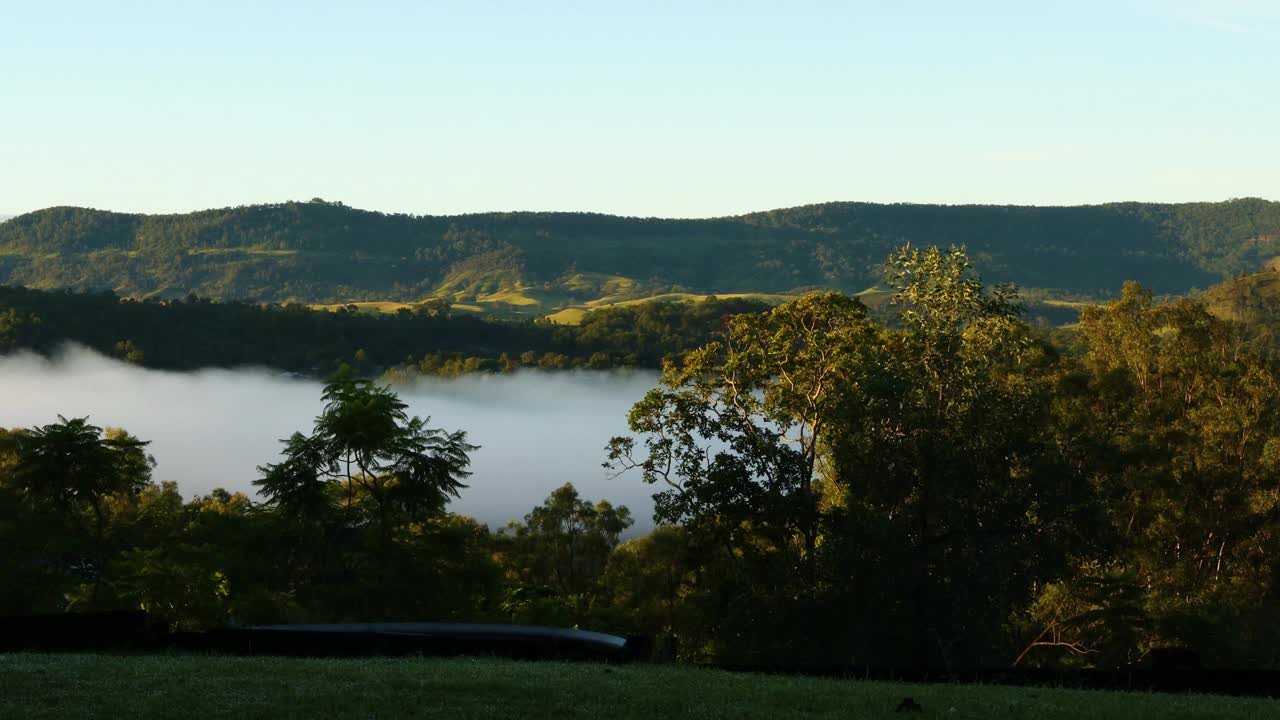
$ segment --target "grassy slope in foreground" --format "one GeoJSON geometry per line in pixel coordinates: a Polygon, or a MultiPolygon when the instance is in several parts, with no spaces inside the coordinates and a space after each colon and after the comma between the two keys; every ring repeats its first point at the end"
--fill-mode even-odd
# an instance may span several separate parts
{"type": "Polygon", "coordinates": [[[953,685],[928,686],[805,678],[767,677],[675,666],[528,663],[483,659],[370,659],[338,660],[178,656],[0,655],[0,718],[335,717],[388,718],[413,717],[466,718],[784,718],[815,717],[848,719],[901,717],[892,711],[903,696],[911,696],[925,708],[920,717],[1033,719],[1040,720],[1095,718],[1280,718],[1280,700],[953,685]]]}

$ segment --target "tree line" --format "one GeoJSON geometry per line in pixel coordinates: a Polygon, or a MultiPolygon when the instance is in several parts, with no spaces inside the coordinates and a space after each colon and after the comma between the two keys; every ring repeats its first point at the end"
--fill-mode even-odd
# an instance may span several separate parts
{"type": "Polygon", "coordinates": [[[132,300],[107,292],[85,293],[0,287],[0,354],[22,349],[51,354],[63,343],[73,342],[146,367],[175,370],[253,365],[325,377],[344,361],[366,375],[394,370],[395,377],[460,374],[466,372],[507,372],[523,367],[559,368],[660,367],[665,358],[678,356],[707,341],[727,314],[761,311],[769,306],[749,299],[715,299],[698,303],[646,303],[605,308],[588,313],[579,325],[557,325],[545,322],[500,320],[450,312],[448,302],[425,303],[393,313],[369,314],[350,306],[331,312],[297,304],[267,305],[245,302],[217,302],[202,298],[132,300]]]}
{"type": "Polygon", "coordinates": [[[1144,286],[1128,282],[1118,300],[1082,311],[1075,351],[1063,350],[1022,320],[1013,288],[983,284],[963,249],[903,248],[890,257],[886,282],[897,290],[891,322],[874,317],[855,297],[815,292],[770,310],[729,316],[716,336],[665,367],[660,384],[630,410],[628,434],[612,440],[601,458],[614,472],[654,485],[656,530],[623,542],[630,511],[561,487],[521,521],[495,531],[448,511],[448,502],[469,480],[466,434],[408,416],[393,390],[345,370],[332,378],[314,428],[287,438],[281,458],[260,468],[259,499],[219,491],[185,502],[173,486],[150,483],[144,444],[120,430],[100,430],[76,419],[7,433],[0,459],[0,608],[7,611],[144,606],[187,628],[232,622],[401,619],[501,620],[565,625],[674,639],[681,659],[739,663],[956,668],[979,666],[1133,666],[1157,648],[1187,648],[1214,666],[1280,666],[1280,411],[1277,367],[1252,348],[1241,327],[1215,317],[1195,300],[1157,301],[1144,286]]]}

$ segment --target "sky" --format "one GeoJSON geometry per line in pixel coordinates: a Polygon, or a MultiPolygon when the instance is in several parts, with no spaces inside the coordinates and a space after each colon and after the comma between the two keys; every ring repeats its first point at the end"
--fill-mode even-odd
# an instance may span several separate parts
{"type": "Polygon", "coordinates": [[[838,2],[469,0],[454,2],[367,0],[361,2],[0,0],[0,215],[65,204],[135,212],[171,212],[318,197],[385,212],[445,214],[499,210],[573,210],[638,216],[707,217],[834,200],[1065,205],[1127,200],[1177,202],[1251,196],[1280,200],[1280,0],[846,0],[838,2]]]}

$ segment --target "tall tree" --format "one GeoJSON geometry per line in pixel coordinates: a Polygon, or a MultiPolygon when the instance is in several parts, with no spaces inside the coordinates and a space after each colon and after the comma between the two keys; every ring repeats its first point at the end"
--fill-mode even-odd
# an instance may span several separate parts
{"type": "Polygon", "coordinates": [[[1059,493],[1072,484],[1060,472],[1047,436],[1047,372],[1053,360],[1018,318],[1018,304],[1011,288],[985,286],[962,248],[920,250],[906,247],[889,259],[886,283],[895,290],[896,323],[884,333],[877,381],[833,411],[826,465],[842,500],[832,513],[842,519],[829,538],[831,582],[847,600],[850,618],[848,644],[884,662],[907,662],[920,667],[988,660],[992,647],[1002,647],[1002,627],[1042,572],[1048,541],[1072,514],[1059,493]]]}
{"type": "Polygon", "coordinates": [[[297,433],[285,441],[285,460],[261,467],[262,477],[255,482],[270,502],[295,513],[310,514],[325,511],[334,497],[342,497],[342,508],[351,516],[368,509],[384,542],[389,542],[397,522],[421,520],[441,514],[450,498],[457,497],[469,473],[470,453],[479,448],[466,442],[466,432],[427,428],[428,419],[407,416],[407,405],[388,387],[358,377],[345,365],[324,388],[325,407],[316,420],[312,435],[297,433]]]}
{"type": "Polygon", "coordinates": [[[147,444],[120,430],[102,428],[89,424],[87,418],[67,419],[59,415],[59,422],[20,432],[16,437],[17,457],[13,472],[16,485],[33,502],[47,504],[75,522],[88,542],[92,581],[91,601],[97,602],[100,598],[112,551],[109,545],[110,500],[114,497],[135,498],[149,483],[154,461],[143,452],[147,444]]]}
{"type": "Polygon", "coordinates": [[[794,545],[803,563],[811,569],[821,528],[819,493],[815,487],[819,452],[826,439],[828,418],[841,399],[858,393],[867,382],[879,351],[878,331],[857,299],[837,293],[812,293],[760,314],[731,316],[722,337],[689,354],[682,364],[668,364],[658,387],[635,405],[629,416],[630,430],[643,436],[643,453],[633,437],[616,437],[609,443],[609,466],[620,472],[637,467],[646,483],[662,483],[667,489],[658,496],[657,520],[717,528],[728,548],[738,543],[734,536],[749,522],[780,546],[794,545]]]}
{"type": "MultiPolygon", "coordinates": [[[[1081,333],[1088,349],[1083,360],[1091,375],[1085,400],[1065,407],[1060,427],[1073,428],[1106,506],[1113,541],[1094,565],[1104,572],[1129,576],[1140,591],[1140,608],[1150,621],[1136,631],[1126,633],[1128,647],[1108,655],[1131,661],[1160,645],[1189,644],[1215,660],[1237,657],[1273,658],[1271,624],[1260,619],[1280,608],[1274,556],[1280,542],[1280,506],[1275,483],[1280,474],[1280,379],[1268,360],[1245,351],[1237,327],[1210,314],[1201,302],[1185,299],[1157,303],[1143,286],[1130,282],[1119,301],[1081,314],[1081,333]]],[[[1079,595],[1087,595],[1093,576],[1079,578],[1079,595]]],[[[1084,645],[1115,645],[1114,639],[1095,637],[1084,645]]],[[[1069,619],[1069,613],[1058,613],[1053,620],[1069,619]]],[[[1062,607],[1082,604],[1077,598],[1062,607]]]]}
{"type": "Polygon", "coordinates": [[[537,586],[553,588],[566,597],[582,594],[590,589],[603,572],[610,555],[619,542],[621,533],[633,524],[628,507],[611,505],[606,499],[593,503],[580,497],[574,485],[567,483],[551,493],[544,503],[532,509],[525,517],[523,523],[514,523],[501,534],[508,542],[508,553],[523,570],[524,580],[537,586]]]}

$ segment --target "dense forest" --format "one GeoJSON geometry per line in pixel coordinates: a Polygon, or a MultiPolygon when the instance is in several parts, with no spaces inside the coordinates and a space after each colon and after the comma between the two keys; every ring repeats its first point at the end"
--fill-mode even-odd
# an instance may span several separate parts
{"type": "Polygon", "coordinates": [[[364,374],[394,373],[398,377],[424,374],[448,376],[477,371],[508,372],[521,367],[563,368],[660,367],[664,359],[677,357],[705,342],[721,327],[724,315],[763,311],[768,306],[748,299],[712,299],[697,303],[642,303],[601,309],[586,315],[579,325],[557,325],[545,322],[487,319],[469,313],[451,314],[445,302],[387,314],[367,314],[343,307],[331,312],[295,304],[280,306],[240,302],[213,302],[203,298],[129,300],[109,292],[81,293],[0,287],[0,353],[23,349],[49,354],[68,341],[147,367],[176,370],[253,365],[324,377],[345,361],[364,374]]]}
{"type": "Polygon", "coordinates": [[[882,260],[898,245],[965,245],[988,279],[1070,295],[1109,298],[1125,279],[1136,279],[1159,293],[1181,293],[1261,268],[1280,244],[1280,203],[1254,199],[1172,205],[1128,203],[1075,207],[941,206],[831,203],[707,220],[629,218],[580,213],[493,213],[445,217],[394,215],[359,210],[320,200],[230,208],[177,215],[133,215],[64,206],[25,214],[0,225],[0,284],[46,288],[109,289],[130,297],[180,298],[192,293],[216,299],[341,303],[366,300],[420,301],[431,296],[514,313],[531,304],[544,311],[607,298],[637,298],[674,290],[700,293],[789,292],[822,288],[854,293],[880,282],[882,260]]]}
{"type": "Polygon", "coordinates": [[[986,285],[962,250],[902,248],[890,259],[891,319],[877,317],[856,296],[816,292],[771,309],[725,316],[700,346],[665,364],[661,383],[630,410],[630,434],[613,439],[600,458],[621,477],[655,487],[657,530],[623,542],[630,511],[562,486],[520,521],[495,531],[447,509],[467,479],[471,446],[462,428],[432,428],[411,416],[392,389],[344,367],[331,377],[315,424],[289,437],[279,458],[261,458],[257,499],[222,491],[185,500],[173,485],[153,483],[144,440],[76,418],[0,433],[0,613],[142,607],[183,628],[282,621],[459,619],[556,624],[663,637],[681,659],[742,663],[925,667],[1042,666],[1133,667],[1159,649],[1182,649],[1218,667],[1280,667],[1280,366],[1252,348],[1248,331],[1193,299],[1158,300],[1142,284],[1126,282],[1118,300],[1082,310],[1072,347],[1058,347],[1020,317],[1018,298],[1008,287],[986,285]]]}

